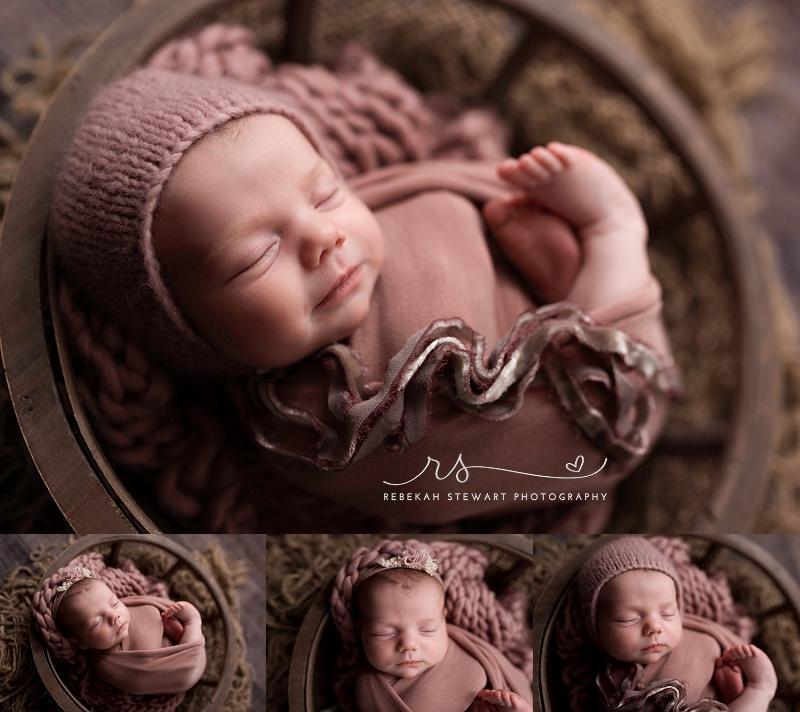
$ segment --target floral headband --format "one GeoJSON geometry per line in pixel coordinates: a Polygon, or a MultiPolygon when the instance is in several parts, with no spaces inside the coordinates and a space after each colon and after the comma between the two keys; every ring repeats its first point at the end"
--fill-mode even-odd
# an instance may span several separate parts
{"type": "Polygon", "coordinates": [[[58,607],[63,599],[67,591],[78,582],[87,579],[101,580],[88,568],[81,566],[74,566],[65,570],[62,575],[60,584],[55,587],[53,601],[51,607],[53,620],[55,621],[58,607]]]}
{"type": "Polygon", "coordinates": [[[419,571],[428,575],[438,581],[444,589],[444,583],[438,572],[439,566],[437,561],[433,558],[428,550],[411,550],[405,547],[399,555],[379,559],[359,576],[356,587],[360,586],[371,577],[390,569],[405,569],[419,571]]]}

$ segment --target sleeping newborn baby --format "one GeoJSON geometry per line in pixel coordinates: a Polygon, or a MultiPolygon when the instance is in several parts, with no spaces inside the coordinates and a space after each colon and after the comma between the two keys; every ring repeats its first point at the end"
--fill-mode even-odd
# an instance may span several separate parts
{"type": "Polygon", "coordinates": [[[588,631],[596,643],[608,656],[607,666],[597,676],[599,690],[607,709],[653,709],[653,700],[661,700],[659,709],[702,710],[726,709],[736,712],[766,712],[776,690],[777,682],[773,666],[763,651],[753,645],[745,644],[723,626],[698,616],[682,612],[681,588],[675,570],[667,558],[644,538],[632,537],[613,541],[592,555],[579,573],[578,588],[588,631]],[[680,699],[684,706],[674,706],[680,699]]]}
{"type": "Polygon", "coordinates": [[[92,671],[99,678],[124,692],[140,695],[182,693],[193,687],[204,673],[206,659],[205,641],[201,628],[201,618],[197,608],[187,601],[173,602],[167,599],[147,595],[118,598],[103,581],[93,577],[88,568],[67,579],[57,588],[53,606],[53,619],[60,633],[87,653],[92,671]]]}
{"type": "MultiPolygon", "coordinates": [[[[269,369],[293,365],[325,346],[351,337],[365,323],[384,260],[384,237],[376,217],[294,123],[284,116],[259,114],[240,119],[220,136],[211,135],[191,148],[176,167],[163,192],[154,225],[153,244],[165,278],[190,320],[219,353],[253,368],[269,369]]],[[[588,311],[606,305],[645,286],[651,276],[645,250],[646,228],[636,199],[611,167],[587,151],[555,142],[498,165],[498,175],[508,184],[509,194],[485,202],[483,211],[499,242],[538,293],[550,301],[566,299],[588,311]],[[578,244],[569,227],[574,229],[584,247],[584,268],[579,271],[578,244]],[[544,213],[545,208],[564,218],[544,213]]]]}
{"type": "Polygon", "coordinates": [[[418,712],[492,712],[503,709],[531,712],[531,689],[522,672],[513,666],[498,649],[464,629],[446,623],[444,588],[434,560],[426,553],[414,560],[402,555],[381,560],[359,578],[353,597],[353,618],[360,635],[364,664],[356,679],[356,696],[359,709],[365,712],[380,712],[400,709],[418,712]]]}
{"type": "MultiPolygon", "coordinates": [[[[527,485],[515,471],[562,472],[566,460],[604,473],[602,478],[562,479],[561,487],[608,491],[648,449],[663,417],[664,392],[670,390],[671,359],[660,319],[660,290],[650,271],[646,248],[647,229],[638,203],[616,171],[598,157],[578,147],[553,142],[500,162],[443,160],[391,165],[345,180],[315,128],[287,97],[267,89],[143,69],[100,93],[79,129],[55,185],[50,230],[62,266],[73,281],[174,371],[223,377],[246,429],[276,472],[291,471],[293,485],[377,515],[436,522],[531,507],[530,499],[452,501],[442,477],[425,484],[441,491],[437,507],[390,512],[377,490],[375,472],[406,478],[430,456],[452,463],[463,453],[492,465],[495,489],[514,492],[527,485]],[[347,469],[348,479],[320,476],[324,471],[347,469]],[[538,301],[565,305],[533,314],[538,301]]],[[[475,477],[463,487],[483,489],[475,477]]]]}

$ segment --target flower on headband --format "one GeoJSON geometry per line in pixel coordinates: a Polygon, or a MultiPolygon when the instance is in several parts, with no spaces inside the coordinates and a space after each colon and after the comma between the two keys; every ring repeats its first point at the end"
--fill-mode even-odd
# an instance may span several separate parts
{"type": "Polygon", "coordinates": [[[401,551],[400,555],[389,558],[385,558],[379,559],[376,563],[384,568],[405,568],[422,571],[431,576],[437,575],[438,569],[438,564],[428,550],[411,551],[406,548],[401,551]]]}
{"type": "Polygon", "coordinates": [[[91,570],[86,567],[75,567],[70,570],[64,572],[61,583],[55,587],[55,592],[64,593],[75,584],[82,580],[89,578],[95,578],[92,574],[91,570]]]}

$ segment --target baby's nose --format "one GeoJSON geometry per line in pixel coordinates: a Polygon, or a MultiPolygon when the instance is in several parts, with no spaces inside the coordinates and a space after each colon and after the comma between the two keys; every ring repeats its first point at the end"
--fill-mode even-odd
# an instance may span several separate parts
{"type": "Polygon", "coordinates": [[[340,229],[326,224],[325,226],[316,226],[309,230],[303,242],[301,257],[304,266],[309,269],[313,269],[320,265],[334,249],[343,245],[347,239],[345,235],[340,229]]]}
{"type": "Polygon", "coordinates": [[[400,637],[400,647],[401,651],[412,651],[417,650],[417,644],[416,640],[413,636],[408,635],[400,637]]]}
{"type": "Polygon", "coordinates": [[[645,630],[645,634],[649,636],[662,634],[662,628],[661,623],[657,621],[647,622],[645,630]]]}

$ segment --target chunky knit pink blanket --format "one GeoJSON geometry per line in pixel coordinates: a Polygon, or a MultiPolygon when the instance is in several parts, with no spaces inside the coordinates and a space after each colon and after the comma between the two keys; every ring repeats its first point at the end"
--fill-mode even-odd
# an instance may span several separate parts
{"type": "MultiPolygon", "coordinates": [[[[118,567],[107,566],[101,554],[93,551],[79,555],[43,582],[33,599],[33,613],[38,631],[60,666],[61,673],[72,691],[90,708],[126,712],[170,712],[180,706],[184,693],[154,694],[129,694],[99,679],[87,655],[60,634],[54,623],[52,606],[57,586],[61,583],[64,573],[77,567],[86,567],[127,604],[136,605],[140,602],[159,605],[168,600],[166,584],[143,574],[130,560],[126,560],[118,567]]],[[[112,678],[126,679],[137,666],[156,671],[156,676],[167,690],[188,668],[198,663],[198,650],[185,650],[178,645],[148,654],[143,651],[135,651],[127,657],[122,653],[107,662],[112,678]],[[170,660],[170,653],[178,655],[170,660]]]]}
{"type": "MultiPolygon", "coordinates": [[[[591,318],[562,304],[538,310],[500,259],[486,273],[498,277],[488,298],[474,277],[485,256],[477,255],[463,270],[440,276],[442,288],[472,299],[430,319],[409,323],[436,304],[436,284],[390,290],[378,304],[403,304],[401,294],[418,297],[409,309],[374,310],[373,320],[386,337],[379,343],[354,337],[355,348],[333,347],[284,374],[272,374],[244,383],[187,383],[161,368],[114,324],[61,282],[58,302],[74,352],[77,391],[113,464],[150,479],[160,506],[169,514],[207,530],[339,530],[345,521],[350,528],[442,526],[465,516],[508,517],[510,504],[445,504],[420,511],[412,507],[389,509],[380,499],[378,472],[409,478],[425,463],[425,454],[438,458],[447,469],[469,445],[482,461],[468,464],[500,468],[482,488],[514,492],[525,488],[531,480],[506,471],[565,472],[565,463],[580,462],[585,472],[604,466],[603,477],[558,482],[562,495],[602,490],[609,494],[649,448],[663,421],[666,394],[676,385],[660,316],[660,291],[655,281],[639,294],[591,318]],[[460,292],[453,287],[457,275],[467,284],[460,292]],[[314,409],[319,402],[327,405],[323,419],[314,409]],[[233,401],[241,420],[228,416],[233,401]],[[347,476],[331,476],[329,469],[345,470],[347,476]]],[[[506,155],[505,133],[496,117],[484,110],[456,110],[419,94],[363,50],[347,46],[330,66],[272,65],[243,28],[212,25],[191,37],[169,43],[149,60],[150,66],[206,76],[221,76],[287,90],[314,121],[341,169],[372,209],[383,206],[382,225],[400,245],[410,245],[406,218],[436,217],[424,248],[441,259],[455,234],[465,236],[462,257],[479,241],[488,256],[478,212],[466,199],[483,200],[500,188],[489,176],[489,161],[506,155]],[[440,169],[424,173],[434,158],[440,169]]],[[[609,513],[610,498],[602,504],[575,504],[555,510],[542,499],[533,513],[528,499],[518,501],[516,528],[595,530],[609,513]]],[[[394,264],[414,257],[410,247],[394,264]]]]}
{"type": "Polygon", "coordinates": [[[728,709],[724,704],[704,697],[715,692],[709,683],[714,669],[714,660],[726,646],[751,639],[754,627],[753,620],[742,614],[732,597],[725,574],[710,575],[691,562],[688,544],[680,539],[654,537],[649,540],[671,560],[676,570],[681,588],[685,636],[681,656],[675,656],[663,670],[646,670],[640,665],[622,665],[611,661],[592,642],[585,628],[584,616],[578,603],[577,589],[568,589],[555,640],[556,652],[561,664],[561,680],[569,696],[571,712],[582,712],[588,709],[611,709],[623,712],[654,712],[661,709],[670,712],[703,712],[728,709]],[[602,697],[596,685],[597,680],[601,685],[602,697]]]}
{"type": "MultiPolygon", "coordinates": [[[[423,542],[412,540],[384,540],[372,549],[361,548],[355,551],[337,574],[331,596],[331,613],[342,640],[342,651],[340,655],[340,680],[337,690],[343,704],[352,707],[354,703],[354,687],[358,669],[363,666],[357,634],[352,615],[352,595],[361,575],[381,558],[399,555],[405,549],[416,551],[427,550],[438,563],[438,571],[445,587],[446,621],[453,626],[451,638],[462,651],[472,656],[485,654],[495,680],[515,678],[514,687],[520,684],[515,674],[505,667],[508,662],[528,682],[527,693],[533,673],[533,654],[530,628],[528,623],[530,603],[521,591],[511,588],[496,594],[489,588],[484,577],[489,560],[479,549],[458,543],[437,541],[423,542]],[[499,652],[505,663],[491,653],[490,647],[499,652]],[[485,647],[479,641],[487,643],[489,647],[485,647]]],[[[373,694],[382,699],[394,698],[381,679],[362,680],[364,694],[373,694]]]]}

